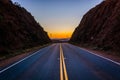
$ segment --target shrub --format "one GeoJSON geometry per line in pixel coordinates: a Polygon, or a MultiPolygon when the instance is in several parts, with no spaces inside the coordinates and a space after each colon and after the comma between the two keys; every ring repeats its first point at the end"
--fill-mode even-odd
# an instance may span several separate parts
{"type": "Polygon", "coordinates": [[[13,4],[19,7],[21,7],[21,5],[17,2],[16,2],[13,4]]]}
{"type": "Polygon", "coordinates": [[[110,46],[103,46],[103,50],[106,51],[111,50],[113,48],[110,46]]]}
{"type": "Polygon", "coordinates": [[[3,20],[3,16],[1,14],[0,16],[0,21],[2,21],[3,20]]]}

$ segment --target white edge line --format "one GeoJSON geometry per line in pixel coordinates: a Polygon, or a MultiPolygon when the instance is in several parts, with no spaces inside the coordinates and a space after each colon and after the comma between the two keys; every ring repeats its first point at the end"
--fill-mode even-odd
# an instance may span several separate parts
{"type": "Polygon", "coordinates": [[[104,59],[112,62],[120,66],[120,63],[112,60],[108,58],[102,56],[94,53],[90,51],[79,47],[79,48],[88,52],[96,56],[100,57],[104,59]]]}
{"type": "Polygon", "coordinates": [[[2,70],[1,69],[0,74],[5,71],[14,66],[23,61],[36,54],[41,50],[39,50],[34,53],[26,57],[15,63],[2,70]]]}

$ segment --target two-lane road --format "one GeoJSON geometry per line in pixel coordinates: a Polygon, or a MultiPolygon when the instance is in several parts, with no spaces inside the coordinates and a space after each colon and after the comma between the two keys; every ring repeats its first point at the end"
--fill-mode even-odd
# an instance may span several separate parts
{"type": "Polygon", "coordinates": [[[113,61],[97,56],[79,48],[79,47],[66,43],[56,43],[58,44],[54,44],[42,49],[23,59],[11,65],[0,71],[0,80],[120,80],[120,65],[113,61]]]}

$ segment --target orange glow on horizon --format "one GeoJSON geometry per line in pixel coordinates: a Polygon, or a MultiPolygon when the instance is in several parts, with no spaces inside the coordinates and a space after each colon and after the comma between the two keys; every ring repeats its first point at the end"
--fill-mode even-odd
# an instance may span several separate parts
{"type": "Polygon", "coordinates": [[[49,37],[52,39],[59,39],[66,38],[70,38],[72,34],[72,32],[67,32],[69,33],[48,33],[49,37]]]}

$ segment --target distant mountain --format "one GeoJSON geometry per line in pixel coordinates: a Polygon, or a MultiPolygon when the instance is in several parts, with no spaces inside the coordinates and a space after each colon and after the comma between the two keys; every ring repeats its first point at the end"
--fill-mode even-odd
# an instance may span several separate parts
{"type": "Polygon", "coordinates": [[[120,0],[104,0],[103,2],[95,7],[85,14],[81,22],[77,28],[75,30],[70,40],[72,42],[76,42],[82,44],[92,45],[97,47],[102,48],[106,50],[113,50],[119,52],[120,52],[120,0]]]}
{"type": "Polygon", "coordinates": [[[17,50],[21,49],[28,48],[39,45],[42,45],[50,42],[51,41],[48,36],[47,34],[39,24],[39,23],[36,22],[33,16],[17,3],[13,4],[10,0],[0,0],[0,54],[4,54],[9,52],[10,51],[17,50]]]}

